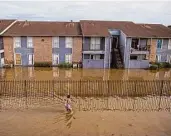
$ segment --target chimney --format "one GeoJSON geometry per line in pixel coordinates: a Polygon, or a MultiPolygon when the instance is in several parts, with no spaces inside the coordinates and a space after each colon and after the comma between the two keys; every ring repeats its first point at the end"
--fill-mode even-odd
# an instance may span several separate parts
{"type": "Polygon", "coordinates": [[[70,20],[70,22],[73,22],[73,20],[70,20]]]}

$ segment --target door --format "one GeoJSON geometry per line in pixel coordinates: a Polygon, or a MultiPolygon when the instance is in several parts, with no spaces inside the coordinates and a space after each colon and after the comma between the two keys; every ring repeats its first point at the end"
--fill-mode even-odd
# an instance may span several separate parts
{"type": "Polygon", "coordinates": [[[33,55],[34,54],[29,54],[28,57],[28,61],[29,59],[28,64],[29,65],[33,65],[34,61],[33,58],[34,60],[33,55]]]}
{"type": "Polygon", "coordinates": [[[21,58],[21,54],[15,54],[15,64],[17,65],[21,65],[22,63],[20,62],[22,62],[21,58]]]}
{"type": "Polygon", "coordinates": [[[58,65],[59,63],[59,55],[57,54],[53,54],[53,65],[58,65]]]}

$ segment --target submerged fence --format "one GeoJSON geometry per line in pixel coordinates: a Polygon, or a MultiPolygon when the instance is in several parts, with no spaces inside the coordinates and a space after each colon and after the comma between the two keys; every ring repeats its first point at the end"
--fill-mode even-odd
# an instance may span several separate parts
{"type": "Polygon", "coordinates": [[[166,110],[170,111],[171,107],[171,81],[167,80],[144,81],[136,80],[138,81],[132,80],[119,81],[105,80],[107,81],[95,80],[90,81],[80,80],[77,81],[73,80],[64,81],[52,80],[43,81],[31,80],[13,80],[9,81],[3,80],[5,81],[0,81],[0,109],[4,109],[8,107],[21,107],[28,108],[35,105],[40,106],[43,104],[46,105],[50,105],[55,104],[59,106],[64,104],[65,99],[67,94],[70,94],[73,101],[73,105],[76,109],[81,110],[166,110]]]}

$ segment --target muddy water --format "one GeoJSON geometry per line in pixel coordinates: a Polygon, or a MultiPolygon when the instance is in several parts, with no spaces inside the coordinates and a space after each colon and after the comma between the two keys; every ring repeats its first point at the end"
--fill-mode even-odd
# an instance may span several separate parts
{"type": "Polygon", "coordinates": [[[43,68],[25,67],[14,67],[16,68],[4,69],[0,69],[0,77],[1,81],[3,79],[9,80],[16,79],[20,80],[24,79],[24,80],[28,79],[45,80],[50,80],[54,79],[59,80],[66,80],[70,79],[75,80],[82,80],[80,79],[87,80],[109,80],[107,79],[116,80],[128,80],[132,79],[139,80],[156,80],[171,79],[171,69],[165,69],[158,71],[154,71],[139,69],[127,69],[123,70],[113,69],[68,69],[60,69],[55,67],[51,68],[43,68]]]}

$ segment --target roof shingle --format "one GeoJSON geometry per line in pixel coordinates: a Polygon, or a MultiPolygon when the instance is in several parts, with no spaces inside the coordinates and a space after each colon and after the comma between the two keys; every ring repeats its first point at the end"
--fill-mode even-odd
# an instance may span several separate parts
{"type": "Polygon", "coordinates": [[[82,20],[80,21],[82,32],[82,34],[86,36],[108,36],[110,35],[108,31],[110,29],[118,29],[122,31],[129,37],[163,37],[168,38],[166,37],[171,37],[171,32],[168,27],[165,26],[160,24],[136,24],[132,22],[126,21],[104,21],[86,20],[82,20]]]}
{"type": "Polygon", "coordinates": [[[0,20],[0,33],[6,29],[9,25],[15,21],[16,20],[6,20],[2,19],[4,20],[0,20]]]}
{"type": "Polygon", "coordinates": [[[2,35],[7,36],[77,36],[81,35],[81,30],[79,24],[79,22],[58,22],[38,21],[18,21],[8,30],[2,35]]]}

